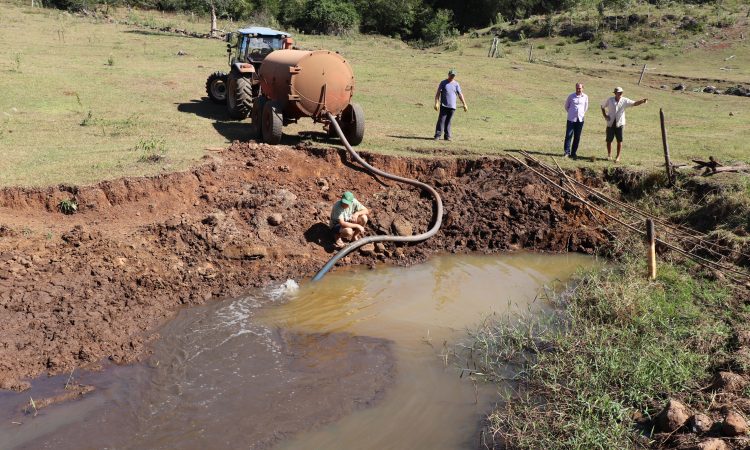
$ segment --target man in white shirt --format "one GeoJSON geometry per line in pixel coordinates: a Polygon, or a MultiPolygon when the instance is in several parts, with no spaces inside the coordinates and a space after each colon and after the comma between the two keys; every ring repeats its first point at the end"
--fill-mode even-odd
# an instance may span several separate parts
{"type": "Polygon", "coordinates": [[[565,109],[567,113],[567,121],[564,145],[564,153],[563,157],[570,157],[577,160],[577,150],[579,146],[580,138],[584,122],[584,116],[588,109],[589,104],[587,95],[583,91],[583,84],[578,82],[575,86],[575,92],[569,95],[565,103],[565,109]],[[572,151],[571,150],[571,138],[573,142],[572,151]]]}
{"type": "Polygon", "coordinates": [[[620,162],[623,136],[623,128],[626,124],[625,113],[625,109],[634,106],[638,106],[647,102],[647,97],[636,102],[630,99],[622,96],[623,90],[621,87],[616,87],[614,91],[614,97],[610,97],[601,104],[601,110],[604,117],[607,122],[606,135],[606,139],[608,159],[611,159],[611,143],[615,137],[617,140],[617,153],[615,162],[620,162]]]}

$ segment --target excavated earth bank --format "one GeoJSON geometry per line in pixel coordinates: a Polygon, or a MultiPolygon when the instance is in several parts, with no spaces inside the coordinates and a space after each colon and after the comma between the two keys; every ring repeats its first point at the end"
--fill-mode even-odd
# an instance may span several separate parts
{"type": "MultiPolygon", "coordinates": [[[[94,368],[105,357],[117,363],[130,363],[141,356],[156,327],[183,305],[201,303],[216,297],[236,296],[251,286],[313,275],[333,253],[332,236],[327,226],[330,207],[343,191],[350,190],[375,213],[368,233],[423,232],[430,226],[433,203],[416,189],[377,179],[351,163],[343,150],[236,143],[190,171],[147,178],[127,178],[81,187],[62,186],[39,189],[5,188],[0,195],[0,388],[21,390],[29,386],[27,379],[45,373],[56,374],[76,368],[94,368]],[[57,210],[60,200],[76,198],[78,213],[66,216],[57,210]]],[[[578,204],[569,202],[509,159],[418,159],[364,154],[369,163],[388,171],[436,185],[445,202],[444,224],[438,236],[424,243],[410,246],[385,245],[349,256],[340,264],[413,264],[437,252],[496,252],[520,249],[591,252],[606,238],[578,204]]]]}

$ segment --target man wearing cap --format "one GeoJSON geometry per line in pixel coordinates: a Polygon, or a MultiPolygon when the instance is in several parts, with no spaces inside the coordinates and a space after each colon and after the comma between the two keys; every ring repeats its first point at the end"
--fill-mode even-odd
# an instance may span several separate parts
{"type": "Polygon", "coordinates": [[[468,107],[462,94],[459,83],[455,81],[456,69],[450,69],[448,73],[448,78],[440,82],[435,97],[435,110],[439,111],[439,115],[436,126],[434,138],[437,141],[444,132],[444,139],[450,141],[452,136],[451,131],[451,120],[456,108],[456,96],[462,101],[464,111],[468,111],[468,107]]]}
{"type": "Polygon", "coordinates": [[[588,109],[589,104],[587,95],[583,91],[583,84],[578,82],[575,86],[575,92],[569,95],[564,106],[567,113],[567,121],[564,145],[564,153],[563,157],[577,158],[577,150],[579,146],[582,130],[584,123],[584,116],[588,109]],[[571,149],[571,138],[573,144],[571,149]]]}
{"type": "Polygon", "coordinates": [[[342,196],[342,198],[333,205],[330,218],[330,226],[335,234],[335,248],[341,248],[345,246],[344,240],[350,241],[360,239],[364,234],[364,226],[368,223],[370,211],[361,204],[354,196],[351,192],[347,191],[342,196]]]}
{"type": "Polygon", "coordinates": [[[613,139],[617,138],[617,153],[615,162],[620,162],[623,136],[623,128],[626,124],[625,115],[625,109],[634,106],[638,106],[647,102],[647,97],[636,102],[630,99],[622,96],[623,90],[620,86],[614,89],[614,97],[610,97],[601,104],[601,111],[607,123],[606,134],[606,139],[608,159],[611,159],[611,144],[613,139]]]}

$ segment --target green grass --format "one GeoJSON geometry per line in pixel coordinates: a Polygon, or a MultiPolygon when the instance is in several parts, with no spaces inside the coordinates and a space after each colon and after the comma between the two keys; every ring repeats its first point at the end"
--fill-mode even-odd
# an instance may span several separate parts
{"type": "Polygon", "coordinates": [[[553,318],[487,322],[477,333],[472,347],[475,360],[480,363],[479,370],[492,380],[507,376],[507,362],[519,363],[516,376],[519,392],[507,398],[503,405],[489,417],[491,425],[512,448],[632,448],[635,440],[633,413],[656,414],[658,406],[668,396],[694,389],[709,376],[712,365],[721,356],[731,331],[718,311],[728,311],[729,293],[726,287],[692,276],[683,265],[662,264],[656,282],[645,279],[645,266],[641,259],[628,258],[616,267],[604,267],[583,275],[572,296],[562,301],[560,313],[553,318]]]}
{"type": "MultiPolygon", "coordinates": [[[[505,43],[502,47],[503,58],[487,59],[488,37],[463,38],[444,48],[417,50],[400,41],[376,36],[331,37],[296,35],[297,44],[308,49],[326,48],[341,52],[353,66],[357,82],[355,100],[363,105],[367,119],[365,140],[359,148],[389,154],[407,154],[442,147],[480,154],[503,154],[506,150],[517,149],[560,154],[565,118],[562,103],[577,81],[585,82],[591,105],[579,155],[604,157],[603,124],[597,105],[621,84],[630,98],[649,97],[649,104],[628,111],[624,163],[652,168],[663,162],[658,117],[660,106],[666,111],[673,159],[679,162],[712,154],[723,160],[747,160],[746,135],[750,133],[750,102],[744,98],[691,93],[678,94],[649,86],[636,87],[640,62],[626,59],[627,48],[613,50],[614,61],[593,54],[597,49],[571,41],[560,47],[561,37],[534,40],[536,63],[527,63],[528,42],[505,43]],[[459,109],[454,122],[455,141],[447,145],[431,141],[436,115],[432,108],[436,85],[453,65],[459,69],[458,77],[470,107],[468,114],[459,109]],[[560,69],[540,60],[549,60],[572,69],[560,69]]],[[[0,163],[0,185],[44,185],[54,183],[85,183],[128,175],[145,175],[188,168],[204,154],[206,149],[249,138],[248,122],[229,122],[222,108],[205,102],[205,78],[214,71],[226,69],[225,47],[222,41],[172,35],[132,26],[73,16],[64,12],[9,4],[0,11],[0,42],[0,72],[5,93],[0,100],[0,148],[5,156],[0,163]],[[163,140],[164,158],[157,162],[143,162],[141,153],[133,150],[142,139],[163,140]]],[[[171,26],[196,31],[207,32],[205,18],[110,9],[121,19],[147,26],[171,26]]],[[[723,54],[685,47],[676,57],[656,50],[652,59],[659,69],[676,74],[702,70],[694,58],[712,57],[718,63],[723,54]]],[[[730,62],[743,69],[730,73],[745,78],[750,54],[747,43],[735,43],[729,52],[736,55],[730,62]]],[[[284,130],[292,135],[299,131],[322,131],[320,126],[304,120],[284,130]]],[[[604,167],[608,162],[578,161],[579,166],[604,167]]],[[[223,23],[219,27],[232,30],[238,25],[223,23]]]]}

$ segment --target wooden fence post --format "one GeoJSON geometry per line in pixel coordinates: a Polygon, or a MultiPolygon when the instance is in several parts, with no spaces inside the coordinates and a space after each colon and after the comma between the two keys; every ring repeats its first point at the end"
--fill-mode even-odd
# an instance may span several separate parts
{"type": "Polygon", "coordinates": [[[652,281],[656,279],[656,264],[655,243],[656,239],[655,236],[654,223],[652,219],[648,218],[646,221],[647,234],[646,235],[648,243],[648,259],[649,277],[652,281]]]}
{"type": "Polygon", "coordinates": [[[674,185],[674,172],[671,164],[669,148],[665,123],[664,113],[662,108],[660,108],[660,121],[665,161],[665,168],[668,180],[668,184],[670,187],[674,185]]]}
{"type": "Polygon", "coordinates": [[[646,64],[644,64],[642,70],[642,71],[639,78],[638,85],[640,85],[642,80],[643,79],[646,68],[646,64]]]}

